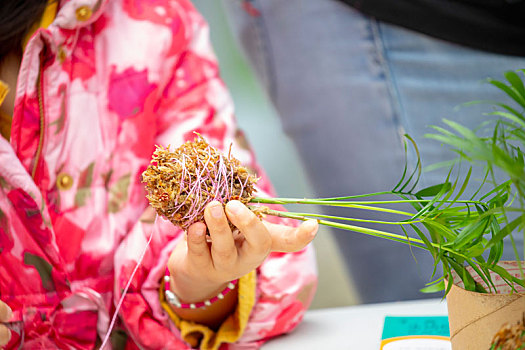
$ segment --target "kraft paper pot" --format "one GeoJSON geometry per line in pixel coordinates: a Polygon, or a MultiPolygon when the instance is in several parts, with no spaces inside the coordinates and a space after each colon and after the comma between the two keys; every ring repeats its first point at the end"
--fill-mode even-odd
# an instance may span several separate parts
{"type": "MultiPolygon", "coordinates": [[[[457,275],[454,275],[455,283],[446,298],[448,309],[451,340],[453,350],[482,350],[489,349],[493,337],[505,323],[514,324],[522,320],[525,309],[525,289],[519,286],[515,286],[518,291],[513,293],[511,288],[498,276],[493,275],[492,279],[497,289],[497,293],[488,294],[472,292],[464,290],[464,286],[457,275]]],[[[517,262],[501,262],[498,264],[520,279],[520,272],[517,262]]],[[[481,278],[469,269],[477,282],[481,283],[486,287],[481,278]]],[[[525,266],[524,261],[521,266],[525,266]]]]}

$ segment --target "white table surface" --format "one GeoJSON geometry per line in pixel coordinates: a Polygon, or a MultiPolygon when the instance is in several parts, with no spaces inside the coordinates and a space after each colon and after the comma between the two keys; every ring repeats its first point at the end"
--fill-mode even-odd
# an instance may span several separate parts
{"type": "Polygon", "coordinates": [[[421,301],[410,301],[352,306],[348,307],[312,310],[307,312],[303,320],[292,333],[273,339],[263,346],[262,350],[308,350],[312,349],[319,350],[345,349],[358,350],[379,350],[380,343],[384,320],[384,316],[438,316],[447,315],[446,301],[439,299],[430,299],[421,301]]]}

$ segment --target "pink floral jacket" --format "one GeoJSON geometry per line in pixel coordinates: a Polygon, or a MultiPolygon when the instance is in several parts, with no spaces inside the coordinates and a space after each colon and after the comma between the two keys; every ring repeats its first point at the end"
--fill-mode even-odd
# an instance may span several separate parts
{"type": "MultiPolygon", "coordinates": [[[[182,233],[166,221],[142,219],[148,207],[140,175],[148,164],[155,144],[176,145],[194,137],[193,130],[201,133],[215,146],[226,150],[232,142],[235,156],[257,171],[262,192],[271,193],[271,187],[254,161],[253,155],[240,144],[230,98],[219,76],[217,64],[209,43],[207,24],[187,0],[61,0],[55,21],[46,29],[39,29],[28,42],[23,58],[17,88],[10,142],[0,137],[0,298],[14,310],[13,327],[18,328],[8,347],[42,348],[83,349],[94,348],[104,336],[116,304],[151,234],[152,242],[124,300],[119,315],[119,329],[113,333],[114,345],[122,338],[128,349],[184,349],[189,347],[160,305],[158,289],[167,259],[182,233]]],[[[272,254],[257,271],[257,300],[241,338],[234,344],[223,344],[222,349],[254,349],[273,336],[290,331],[301,319],[311,300],[316,283],[314,256],[311,247],[294,254],[272,254]]]]}

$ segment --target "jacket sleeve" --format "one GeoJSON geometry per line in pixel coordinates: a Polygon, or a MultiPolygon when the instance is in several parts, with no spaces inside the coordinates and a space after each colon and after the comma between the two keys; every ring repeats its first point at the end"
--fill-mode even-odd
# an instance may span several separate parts
{"type": "MultiPolygon", "coordinates": [[[[196,344],[191,336],[201,333],[201,348],[217,348],[224,342],[221,348],[256,348],[271,337],[291,331],[301,320],[312,299],[317,282],[315,260],[312,246],[293,254],[271,254],[261,266],[249,276],[244,277],[243,289],[239,294],[239,304],[232,320],[228,319],[215,335],[201,325],[186,323],[169,315],[169,309],[162,307],[163,301],[159,290],[168,257],[183,233],[161,218],[154,219],[154,214],[146,215],[135,226],[120,246],[115,257],[116,285],[115,301],[119,299],[149,237],[153,235],[151,243],[124,299],[120,313],[122,320],[136,342],[147,348],[179,347],[184,348],[186,342],[196,344]],[[235,333],[232,337],[227,333],[235,333]],[[225,329],[222,336],[221,329],[225,329]]],[[[195,138],[194,131],[204,136],[210,144],[226,152],[232,146],[232,154],[259,176],[258,195],[265,196],[273,194],[273,190],[261,168],[257,164],[255,158],[242,134],[237,128],[233,112],[232,101],[219,75],[217,62],[210,45],[207,24],[188,1],[179,1],[178,21],[184,25],[176,28],[166,61],[165,72],[170,72],[162,83],[162,98],[158,104],[157,123],[158,135],[157,144],[177,146],[183,142],[195,138]]],[[[268,218],[270,221],[292,225],[297,224],[287,219],[268,218]]]]}

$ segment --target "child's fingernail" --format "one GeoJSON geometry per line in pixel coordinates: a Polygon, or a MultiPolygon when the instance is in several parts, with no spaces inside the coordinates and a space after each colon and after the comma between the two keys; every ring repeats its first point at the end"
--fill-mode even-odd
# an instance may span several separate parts
{"type": "Polygon", "coordinates": [[[227,206],[228,211],[235,215],[240,214],[243,209],[243,206],[241,202],[237,201],[230,201],[227,206]]]}
{"type": "Polygon", "coordinates": [[[309,220],[304,223],[304,226],[311,237],[314,237],[317,231],[318,225],[318,223],[314,220],[309,220]]]}
{"type": "Polygon", "coordinates": [[[13,314],[12,310],[6,303],[6,320],[10,320],[12,318],[13,314]]]}
{"type": "Polygon", "coordinates": [[[204,227],[199,227],[198,229],[197,227],[195,234],[200,237],[201,236],[205,235],[206,231],[206,228],[204,227]]]}
{"type": "Polygon", "coordinates": [[[196,236],[194,237],[199,237],[203,235],[204,233],[204,229],[201,227],[196,227],[191,229],[191,235],[196,236]]]}
{"type": "Polygon", "coordinates": [[[221,204],[217,203],[216,203],[211,206],[210,210],[212,217],[217,218],[217,219],[222,217],[223,213],[223,209],[221,204]]]}

